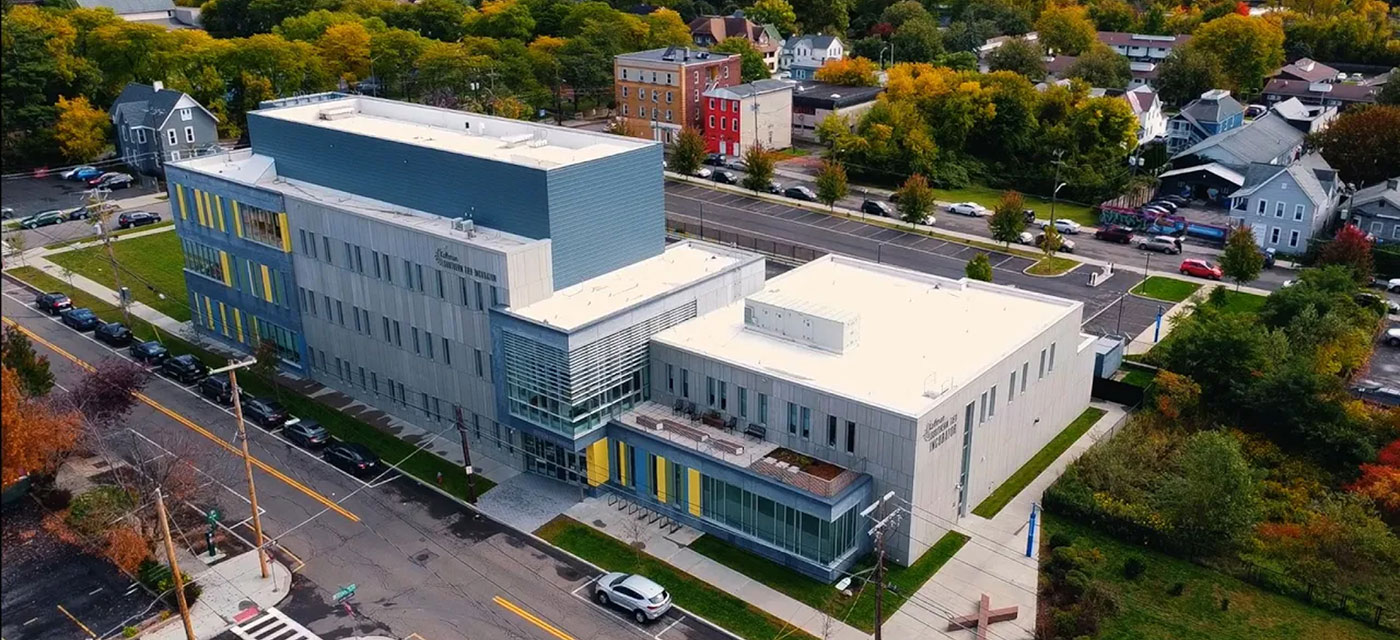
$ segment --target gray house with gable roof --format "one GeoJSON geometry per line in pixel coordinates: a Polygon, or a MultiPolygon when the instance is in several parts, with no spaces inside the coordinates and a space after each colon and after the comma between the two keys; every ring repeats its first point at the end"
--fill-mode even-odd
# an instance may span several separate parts
{"type": "Polygon", "coordinates": [[[1244,186],[1230,195],[1231,205],[1230,215],[1234,223],[1250,224],[1258,245],[1265,250],[1271,248],[1283,253],[1303,253],[1312,238],[1326,229],[1333,219],[1340,195],[1340,182],[1335,171],[1319,153],[1310,153],[1291,163],[1277,164],[1258,162],[1251,164],[1245,174],[1244,186]]]}
{"type": "Polygon", "coordinates": [[[164,162],[204,156],[219,151],[218,141],[217,118],[199,103],[183,92],[165,89],[162,82],[158,81],[151,85],[130,82],[114,102],[109,112],[114,126],[118,154],[126,164],[143,174],[156,176],[164,174],[164,162]]]}
{"type": "Polygon", "coordinates": [[[1347,201],[1350,220],[1377,240],[1384,243],[1400,243],[1400,175],[1376,184],[1365,187],[1357,191],[1347,201]]]}

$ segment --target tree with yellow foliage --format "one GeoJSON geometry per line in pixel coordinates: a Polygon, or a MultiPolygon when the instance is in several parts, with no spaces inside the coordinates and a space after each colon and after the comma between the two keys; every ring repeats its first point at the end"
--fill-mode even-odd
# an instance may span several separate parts
{"type": "Polygon", "coordinates": [[[866,58],[860,57],[833,59],[829,60],[816,72],[815,79],[820,82],[850,86],[875,86],[879,83],[875,63],[866,58]]]}
{"type": "Polygon", "coordinates": [[[106,112],[91,105],[86,97],[81,96],[71,99],[60,96],[56,104],[58,115],[54,134],[64,158],[74,162],[87,162],[99,156],[108,146],[108,131],[111,123],[106,112]]]}

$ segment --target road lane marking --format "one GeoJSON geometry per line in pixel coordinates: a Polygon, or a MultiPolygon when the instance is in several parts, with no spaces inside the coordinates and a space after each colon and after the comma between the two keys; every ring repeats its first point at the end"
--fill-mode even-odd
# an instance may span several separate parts
{"type": "Polygon", "coordinates": [[[87,633],[89,638],[97,638],[99,636],[61,605],[56,605],[58,610],[86,633],[87,633]]]}
{"type": "MultiPolygon", "coordinates": [[[[252,464],[277,479],[308,496],[353,522],[359,522],[360,518],[331,500],[255,457],[250,457],[252,464]]],[[[236,456],[242,457],[242,451],[220,437],[168,408],[141,392],[134,392],[133,396],[154,409],[213,442],[236,456]]],[[[11,319],[4,317],[4,323],[10,325],[30,338],[88,371],[96,370],[92,365],[80,359],[11,319]]]]}
{"type": "Polygon", "coordinates": [[[496,596],[492,599],[496,604],[504,608],[531,623],[560,640],[575,640],[573,637],[546,622],[505,599],[500,596],[496,596]]]}

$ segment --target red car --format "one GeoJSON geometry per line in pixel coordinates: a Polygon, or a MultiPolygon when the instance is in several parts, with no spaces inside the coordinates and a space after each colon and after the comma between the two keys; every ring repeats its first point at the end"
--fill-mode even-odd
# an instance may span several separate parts
{"type": "Polygon", "coordinates": [[[1209,279],[1220,280],[1222,276],[1222,271],[1219,267],[1204,260],[1196,259],[1186,259],[1181,262],[1179,270],[1183,275],[1189,275],[1209,279]]]}

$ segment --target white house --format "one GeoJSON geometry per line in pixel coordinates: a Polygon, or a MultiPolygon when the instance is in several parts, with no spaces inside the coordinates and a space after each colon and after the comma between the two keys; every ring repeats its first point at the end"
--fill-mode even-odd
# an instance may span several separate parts
{"type": "Polygon", "coordinates": [[[1167,119],[1163,112],[1160,97],[1150,87],[1140,86],[1126,92],[1122,96],[1124,100],[1128,102],[1139,122],[1139,127],[1137,133],[1138,144],[1142,145],[1164,136],[1167,130],[1167,119]]]}
{"type": "Polygon", "coordinates": [[[813,80],[817,72],[828,60],[845,58],[844,45],[838,37],[824,35],[803,35],[789,37],[784,43],[779,63],[780,70],[788,71],[792,80],[813,80]]]}

